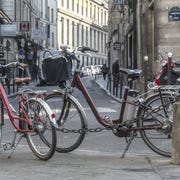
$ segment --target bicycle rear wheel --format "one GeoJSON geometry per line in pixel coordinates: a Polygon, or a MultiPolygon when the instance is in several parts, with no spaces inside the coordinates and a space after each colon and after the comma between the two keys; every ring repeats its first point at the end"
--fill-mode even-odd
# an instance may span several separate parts
{"type": "Polygon", "coordinates": [[[171,155],[171,144],[172,140],[171,136],[172,132],[172,123],[173,117],[172,108],[173,104],[176,100],[169,94],[165,93],[162,93],[162,97],[164,104],[165,109],[168,117],[166,117],[159,94],[155,94],[147,98],[144,104],[149,108],[147,110],[143,110],[141,109],[138,114],[138,117],[141,117],[138,122],[138,126],[140,127],[155,126],[159,126],[159,128],[150,129],[142,130],[140,132],[142,137],[144,141],[148,146],[151,149],[155,152],[159,154],[168,157],[172,156],[171,155]]]}
{"type": "Polygon", "coordinates": [[[53,112],[56,116],[56,120],[59,125],[59,127],[57,130],[57,140],[56,151],[62,153],[67,153],[72,151],[79,147],[83,140],[85,136],[85,131],[87,127],[87,125],[85,115],[83,109],[76,99],[71,95],[70,94],[66,95],[63,92],[59,91],[58,92],[47,95],[48,96],[44,99],[50,107],[53,112]]]}
{"type": "MultiPolygon", "coordinates": [[[[38,158],[42,160],[46,160],[50,159],[53,155],[55,151],[56,145],[56,129],[53,125],[49,116],[53,113],[45,106],[45,102],[44,102],[41,100],[34,99],[32,98],[33,99],[29,99],[26,105],[27,107],[27,113],[30,120],[31,120],[33,132],[29,133],[27,133],[27,141],[32,151],[38,158]]],[[[24,125],[26,129],[27,129],[31,128],[29,127],[26,122],[24,125]]]]}

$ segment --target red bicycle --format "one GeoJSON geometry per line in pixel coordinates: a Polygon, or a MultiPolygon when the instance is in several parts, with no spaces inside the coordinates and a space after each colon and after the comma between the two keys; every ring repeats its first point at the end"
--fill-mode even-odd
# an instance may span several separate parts
{"type": "MultiPolygon", "coordinates": [[[[15,134],[13,139],[11,143],[7,143],[3,144],[4,150],[13,150],[9,157],[10,158],[14,151],[17,146],[22,138],[26,138],[29,146],[34,154],[41,160],[47,160],[51,158],[55,151],[56,145],[56,123],[54,115],[47,104],[40,97],[41,93],[37,93],[32,90],[28,89],[21,89],[16,93],[7,97],[5,91],[1,82],[0,83],[0,98],[1,112],[0,117],[1,115],[0,132],[0,142],[3,143],[2,138],[3,137],[2,132],[2,128],[6,120],[4,114],[5,116],[5,109],[11,123],[15,129],[15,134]],[[15,104],[19,107],[17,112],[14,107],[9,102],[8,98],[12,98],[14,97],[18,97],[18,103],[15,104]],[[20,134],[20,138],[16,143],[17,134],[20,134]]],[[[11,67],[19,67],[25,69],[27,64],[13,62],[6,65],[0,66],[1,69],[5,69],[11,67]]],[[[21,85],[23,83],[29,83],[31,79],[28,77],[21,78],[17,77],[13,80],[15,84],[21,85]]]]}
{"type": "MultiPolygon", "coordinates": [[[[159,88],[156,93],[152,92],[145,100],[142,95],[138,95],[137,91],[129,89],[130,88],[125,86],[118,118],[116,119],[110,119],[110,116],[106,114],[102,117],[99,113],[94,103],[81,79],[78,67],[74,72],[73,77],[70,81],[70,86],[64,83],[64,89],[55,90],[45,98],[46,101],[56,115],[56,120],[59,126],[57,130],[57,144],[56,151],[63,153],[69,152],[77,148],[82,142],[88,130],[86,114],[83,108],[76,98],[73,95],[74,88],[77,88],[83,95],[97,120],[104,128],[96,128],[95,131],[105,129],[111,129],[114,134],[119,137],[126,137],[127,146],[122,156],[123,158],[133,139],[137,136],[137,132],[140,132],[141,137],[148,146],[151,149],[157,153],[164,156],[171,156],[171,141],[172,119],[172,107],[173,103],[179,100],[180,96],[175,93],[163,91],[159,88]]],[[[76,65],[79,65],[79,61],[71,51],[70,54],[67,50],[63,52],[64,59],[67,61],[71,61],[70,57],[73,57],[73,60],[76,60],[76,65]]],[[[131,76],[132,80],[138,78],[140,74],[135,71],[131,70],[131,76]]],[[[92,51],[89,47],[76,48],[81,52],[92,51]]],[[[65,71],[65,66],[63,69],[65,71]]]]}

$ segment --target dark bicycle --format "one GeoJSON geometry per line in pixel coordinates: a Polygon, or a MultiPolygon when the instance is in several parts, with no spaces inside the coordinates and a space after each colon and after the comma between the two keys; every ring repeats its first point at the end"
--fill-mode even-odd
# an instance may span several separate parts
{"type": "MultiPolygon", "coordinates": [[[[128,87],[124,87],[124,91],[121,103],[119,117],[116,119],[110,119],[108,115],[101,117],[95,105],[81,79],[79,69],[79,61],[75,55],[77,52],[70,52],[65,49],[64,52],[64,60],[68,62],[75,60],[77,67],[74,71],[73,78],[69,80],[70,82],[70,86],[64,84],[64,89],[55,90],[45,98],[46,101],[56,115],[56,120],[59,125],[57,132],[57,143],[56,150],[59,152],[64,153],[72,151],[78,147],[82,142],[88,129],[86,115],[84,109],[78,101],[73,95],[73,89],[77,88],[81,91],[98,122],[106,129],[111,129],[114,134],[119,137],[125,137],[127,142],[127,146],[122,156],[123,158],[133,139],[137,136],[137,132],[140,132],[142,138],[149,148],[161,155],[169,157],[171,156],[171,147],[172,115],[172,109],[173,103],[179,100],[179,94],[171,91],[163,91],[159,88],[146,98],[143,98],[143,95],[138,95],[137,91],[132,90],[128,87]],[[127,119],[127,114],[132,116],[127,119]],[[136,95],[135,99],[132,95],[136,95]]],[[[95,51],[87,47],[80,47],[76,49],[84,53],[88,51],[95,51]]],[[[139,78],[140,74],[132,70],[131,77],[134,79],[139,78]]]]}

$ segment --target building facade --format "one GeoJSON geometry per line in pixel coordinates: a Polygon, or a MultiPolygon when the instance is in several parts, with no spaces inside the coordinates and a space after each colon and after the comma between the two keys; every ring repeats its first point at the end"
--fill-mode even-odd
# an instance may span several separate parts
{"type": "Polygon", "coordinates": [[[51,49],[57,49],[57,37],[56,14],[57,4],[56,0],[1,0],[1,8],[8,16],[11,20],[13,22],[10,24],[16,25],[16,35],[13,37],[2,37],[4,42],[5,43],[7,39],[10,41],[12,46],[11,49],[16,50],[18,49],[18,43],[20,42],[23,47],[25,42],[26,41],[33,42],[38,44],[41,47],[51,49]]]}
{"type": "Polygon", "coordinates": [[[116,1],[110,0],[109,3],[110,7],[109,12],[109,37],[108,39],[110,59],[111,65],[118,57],[119,61],[120,67],[131,68],[137,68],[142,69],[144,73],[147,65],[148,67],[148,74],[150,81],[161,65],[159,61],[158,53],[173,52],[173,60],[177,60],[180,59],[179,48],[180,50],[180,36],[179,32],[180,24],[180,9],[179,11],[180,4],[179,0],[170,1],[172,0],[138,0],[116,1]],[[145,56],[149,57],[148,65],[144,58],[145,56]],[[172,21],[171,15],[176,16],[172,21]],[[120,48],[118,45],[116,48],[116,42],[120,44],[120,48]]]}
{"type": "Polygon", "coordinates": [[[106,45],[108,37],[107,27],[108,17],[108,6],[107,2],[102,3],[102,0],[62,0],[57,2],[57,11],[58,41],[58,47],[63,44],[69,45],[70,49],[74,49],[79,46],[87,46],[91,48],[95,49],[99,52],[93,55],[93,57],[86,55],[79,54],[79,58],[81,59],[81,65],[83,66],[87,65],[100,64],[106,63],[107,57],[106,55],[107,53],[106,45]]]}

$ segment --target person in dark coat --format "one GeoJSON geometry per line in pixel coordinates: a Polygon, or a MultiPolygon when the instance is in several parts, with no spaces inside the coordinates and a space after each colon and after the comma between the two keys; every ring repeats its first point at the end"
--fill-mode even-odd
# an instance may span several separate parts
{"type": "Polygon", "coordinates": [[[108,68],[106,64],[103,64],[102,68],[102,72],[104,80],[106,80],[106,77],[108,72],[108,68]]]}
{"type": "Polygon", "coordinates": [[[112,67],[112,71],[113,77],[117,77],[117,76],[119,72],[119,63],[117,59],[113,64],[112,67]]]}

